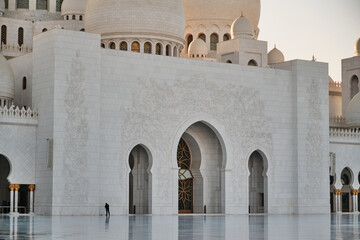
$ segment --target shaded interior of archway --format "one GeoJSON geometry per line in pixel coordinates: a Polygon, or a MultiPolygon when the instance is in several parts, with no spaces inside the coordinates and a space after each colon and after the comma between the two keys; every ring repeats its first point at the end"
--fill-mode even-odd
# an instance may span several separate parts
{"type": "Polygon", "coordinates": [[[131,171],[129,174],[129,214],[151,214],[151,173],[149,168],[150,164],[150,157],[145,148],[140,145],[135,146],[129,156],[129,163],[131,171]]]}
{"type": "MultiPolygon", "coordinates": [[[[190,169],[193,180],[191,201],[192,199],[192,213],[223,213],[225,208],[224,205],[225,188],[223,179],[224,179],[222,168],[224,166],[225,156],[222,146],[217,134],[214,131],[207,123],[201,122],[197,122],[189,127],[183,134],[181,139],[185,141],[189,148],[191,159],[190,169]]],[[[179,155],[179,147],[178,149],[178,157],[179,155]]],[[[180,188],[179,190],[179,198],[180,196],[180,188]]],[[[180,208],[179,211],[181,213],[180,208]]]]}
{"type": "Polygon", "coordinates": [[[250,174],[249,177],[249,213],[267,213],[267,187],[266,164],[266,160],[259,151],[255,151],[250,156],[248,165],[250,174]]]}
{"type": "MultiPolygon", "coordinates": [[[[1,155],[0,156],[0,196],[1,206],[4,207],[8,207],[10,204],[10,195],[8,177],[10,173],[10,166],[9,162],[5,156],[1,155]]],[[[0,212],[1,213],[3,213],[5,211],[6,214],[8,210],[8,208],[4,208],[4,211],[3,208],[0,212]]]]}
{"type": "Polygon", "coordinates": [[[352,188],[353,177],[352,173],[350,169],[346,167],[343,170],[341,173],[341,181],[342,185],[341,192],[341,206],[342,212],[351,212],[352,210],[352,203],[353,203],[351,194],[352,188]]]}

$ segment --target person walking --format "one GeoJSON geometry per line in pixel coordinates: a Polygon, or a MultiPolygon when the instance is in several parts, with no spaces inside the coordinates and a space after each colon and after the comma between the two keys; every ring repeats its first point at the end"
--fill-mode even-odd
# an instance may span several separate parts
{"type": "Polygon", "coordinates": [[[110,210],[109,209],[110,207],[108,203],[105,203],[106,215],[106,216],[110,216],[110,210]]]}

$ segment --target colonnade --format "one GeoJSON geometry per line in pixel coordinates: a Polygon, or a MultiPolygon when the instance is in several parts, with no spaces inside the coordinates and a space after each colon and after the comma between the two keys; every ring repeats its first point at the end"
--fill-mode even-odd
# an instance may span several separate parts
{"type": "MultiPolygon", "coordinates": [[[[342,205],[341,207],[342,201],[342,193],[341,189],[336,189],[334,190],[335,200],[335,211],[338,213],[342,212],[342,205]]],[[[352,211],[355,212],[359,212],[358,199],[359,190],[355,189],[351,191],[352,199],[352,211]]]]}
{"type": "MultiPolygon", "coordinates": [[[[18,207],[19,199],[19,195],[20,185],[18,184],[11,184],[9,185],[10,193],[10,209],[9,213],[12,214],[18,214],[19,212],[19,205],[18,207]]],[[[29,200],[29,214],[33,214],[34,212],[34,196],[35,186],[36,185],[32,184],[28,186],[28,188],[30,197],[29,200]]]]}

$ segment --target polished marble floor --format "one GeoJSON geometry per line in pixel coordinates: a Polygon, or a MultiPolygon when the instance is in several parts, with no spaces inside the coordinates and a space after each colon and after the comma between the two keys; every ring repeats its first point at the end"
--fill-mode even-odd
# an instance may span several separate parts
{"type": "Polygon", "coordinates": [[[297,239],[301,240],[310,239],[318,240],[323,239],[342,239],[347,240],[360,239],[360,225],[359,221],[360,215],[347,214],[331,215],[304,215],[300,216],[288,215],[208,215],[154,216],[114,216],[107,218],[103,216],[97,217],[71,217],[21,216],[17,217],[9,216],[0,216],[0,240],[52,240],[56,239],[71,240],[104,240],[135,239],[144,240],[148,239],[157,240],[197,240],[210,239],[217,240],[226,239],[230,240],[239,239],[288,239],[286,240],[297,239]]]}

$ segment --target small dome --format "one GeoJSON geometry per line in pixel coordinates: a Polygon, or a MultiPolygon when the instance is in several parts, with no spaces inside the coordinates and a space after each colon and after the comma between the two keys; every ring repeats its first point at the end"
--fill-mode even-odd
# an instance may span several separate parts
{"type": "Polygon", "coordinates": [[[0,54],[0,98],[11,99],[11,100],[14,98],[15,84],[13,72],[9,63],[1,53],[0,54]]]}
{"type": "Polygon", "coordinates": [[[285,61],[284,55],[283,54],[280,50],[276,48],[276,46],[275,45],[274,49],[271,50],[268,54],[268,64],[270,65],[280,63],[285,61]]]}
{"type": "Polygon", "coordinates": [[[206,57],[208,53],[208,49],[206,44],[202,39],[198,38],[189,45],[188,57],[191,58],[201,58],[206,57]]]}
{"type": "Polygon", "coordinates": [[[253,39],[254,37],[254,30],[253,26],[249,20],[245,17],[243,16],[238,17],[233,23],[231,27],[231,33],[232,39],[243,38],[249,38],[253,39]]]}
{"type": "Polygon", "coordinates": [[[64,0],[61,7],[61,14],[62,16],[67,15],[84,15],[85,13],[86,8],[87,0],[64,0]]]}
{"type": "Polygon", "coordinates": [[[183,0],[183,3],[185,11],[186,21],[198,21],[214,23],[220,20],[223,21],[229,21],[229,24],[243,11],[248,18],[251,22],[254,27],[257,27],[259,22],[261,10],[261,0],[196,0],[183,0]]]}
{"type": "Polygon", "coordinates": [[[356,41],[355,46],[355,56],[360,56],[360,38],[356,41]]]}
{"type": "Polygon", "coordinates": [[[346,120],[348,124],[353,124],[360,125],[360,93],[357,93],[352,99],[349,104],[346,110],[346,120]]]}

